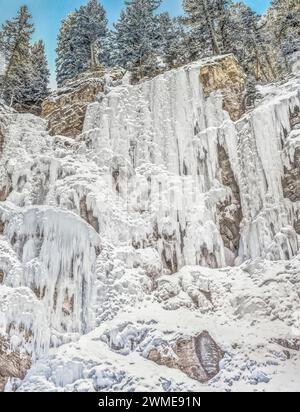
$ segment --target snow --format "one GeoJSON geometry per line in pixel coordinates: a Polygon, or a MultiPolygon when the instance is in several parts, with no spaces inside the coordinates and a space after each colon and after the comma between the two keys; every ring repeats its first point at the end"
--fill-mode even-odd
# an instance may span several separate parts
{"type": "Polygon", "coordinates": [[[18,207],[5,204],[0,206],[1,221],[6,223],[4,234],[12,245],[14,252],[12,256],[17,256],[16,271],[12,263],[7,271],[4,267],[5,278],[4,283],[12,287],[24,286],[32,288],[43,301],[49,313],[47,321],[56,332],[65,333],[84,333],[92,327],[92,320],[88,305],[93,303],[93,285],[95,277],[96,249],[100,247],[100,242],[96,233],[75,215],[65,211],[45,206],[18,209],[18,207]]]}
{"type": "Polygon", "coordinates": [[[75,391],[83,385],[90,390],[121,391],[134,391],[142,389],[149,391],[162,391],[167,383],[169,391],[216,391],[220,390],[247,391],[298,390],[300,358],[296,351],[287,351],[274,341],[280,336],[293,336],[293,314],[288,308],[292,305],[295,312],[300,310],[299,298],[295,290],[299,290],[299,275],[300,261],[297,257],[285,265],[289,268],[285,270],[282,262],[269,262],[262,260],[245,264],[242,268],[236,268],[216,270],[197,267],[184,268],[178,275],[190,283],[189,277],[198,280],[197,273],[210,282],[214,307],[200,310],[194,306],[169,309],[164,309],[156,299],[145,300],[135,307],[126,309],[112,320],[106,322],[76,342],[62,346],[37,362],[25,379],[18,391],[34,390],[41,380],[46,390],[63,391],[75,391]],[[188,378],[181,372],[151,363],[146,358],[151,348],[173,341],[180,336],[190,336],[203,330],[209,330],[225,352],[220,373],[207,385],[202,385],[188,378]],[[259,302],[265,302],[263,306],[259,302]]]}
{"type": "Polygon", "coordinates": [[[300,217],[300,204],[284,197],[282,183],[285,168],[290,169],[299,143],[299,130],[291,125],[290,117],[300,105],[300,80],[297,76],[284,83],[260,87],[262,99],[255,109],[234,123],[222,108],[222,95],[218,92],[205,99],[199,75],[200,66],[208,62],[199,62],[186,67],[174,70],[134,86],[125,84],[112,88],[101,100],[88,106],[83,134],[75,139],[48,135],[45,120],[32,115],[9,112],[0,167],[0,188],[9,187],[8,196],[0,205],[0,333],[9,338],[11,349],[19,347],[32,354],[34,363],[23,381],[10,380],[5,390],[32,391],[218,391],[264,391],[299,390],[300,354],[279,345],[278,339],[300,338],[300,279],[299,236],[294,228],[300,217]],[[207,330],[225,353],[220,373],[205,385],[191,379],[181,371],[158,365],[147,359],[150,350],[161,345],[169,346],[180,337],[196,335],[207,330]],[[224,147],[239,190],[243,214],[240,245],[236,254],[225,247],[220,230],[218,207],[222,202],[231,201],[226,212],[229,218],[236,207],[231,188],[221,183],[218,146],[224,147]]]}

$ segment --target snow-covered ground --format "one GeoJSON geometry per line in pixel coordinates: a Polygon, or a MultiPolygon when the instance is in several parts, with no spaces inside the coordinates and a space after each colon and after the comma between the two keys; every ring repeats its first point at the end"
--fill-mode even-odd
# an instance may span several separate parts
{"type": "Polygon", "coordinates": [[[201,62],[165,74],[135,86],[123,85],[114,88],[98,102],[89,106],[82,135],[75,140],[61,136],[49,136],[44,120],[29,114],[7,113],[4,147],[0,167],[0,191],[4,201],[0,205],[0,334],[8,340],[12,351],[20,350],[33,355],[33,365],[24,380],[10,379],[5,390],[32,391],[189,391],[240,391],[300,390],[300,265],[299,244],[300,194],[295,192],[292,177],[296,175],[295,154],[300,146],[299,110],[300,104],[300,79],[296,77],[283,84],[270,85],[260,89],[261,100],[256,108],[234,123],[222,108],[222,95],[218,91],[205,98],[199,75],[201,62]],[[199,335],[206,330],[223,352],[219,373],[206,383],[198,383],[180,370],[157,364],[148,359],[152,350],[172,349],[174,342],[199,335]]]}

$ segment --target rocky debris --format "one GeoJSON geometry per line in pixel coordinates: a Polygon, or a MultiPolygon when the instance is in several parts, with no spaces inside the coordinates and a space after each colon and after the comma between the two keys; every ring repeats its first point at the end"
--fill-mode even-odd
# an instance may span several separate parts
{"type": "Polygon", "coordinates": [[[0,336],[0,392],[3,392],[6,384],[9,378],[15,378],[24,379],[27,371],[31,366],[31,358],[30,354],[22,353],[19,351],[13,351],[9,350],[9,345],[6,339],[0,336]]]}
{"type": "Polygon", "coordinates": [[[300,339],[294,338],[290,338],[292,339],[274,339],[274,342],[283,347],[289,350],[300,351],[300,339]]]}
{"type": "Polygon", "coordinates": [[[148,355],[148,359],[162,365],[172,368],[179,369],[191,378],[203,383],[207,382],[219,373],[220,369],[219,365],[224,355],[224,353],[207,331],[205,331],[193,338],[179,339],[173,344],[167,345],[151,350],[148,355]]]}
{"type": "Polygon", "coordinates": [[[239,248],[240,238],[240,226],[243,216],[241,205],[240,191],[231,166],[229,158],[224,147],[218,144],[218,159],[220,170],[220,179],[223,185],[231,189],[231,196],[217,206],[218,212],[220,231],[225,247],[232,251],[237,256],[239,248]]]}
{"type": "Polygon", "coordinates": [[[213,92],[218,91],[222,91],[223,95],[223,107],[229,114],[232,120],[235,121],[239,119],[245,112],[244,102],[244,98],[246,83],[246,76],[243,70],[233,55],[226,55],[214,59],[203,65],[200,69],[200,77],[205,96],[208,97],[213,92]]]}

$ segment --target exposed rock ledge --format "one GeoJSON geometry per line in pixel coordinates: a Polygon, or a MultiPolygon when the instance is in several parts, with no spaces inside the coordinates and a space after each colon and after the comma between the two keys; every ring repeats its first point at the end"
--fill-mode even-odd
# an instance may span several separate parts
{"type": "MultiPolygon", "coordinates": [[[[90,103],[95,102],[98,94],[104,92],[107,84],[107,80],[113,84],[122,78],[124,74],[122,71],[115,70],[106,74],[102,71],[84,73],[73,80],[65,83],[64,87],[56,91],[48,98],[44,102],[42,106],[42,116],[48,120],[48,128],[51,135],[61,135],[69,137],[75,137],[81,134],[87,107],[90,103]]],[[[229,113],[232,120],[238,120],[244,112],[244,107],[245,75],[242,69],[233,55],[227,55],[205,60],[200,69],[200,79],[203,86],[204,93],[207,98],[213,92],[218,91],[222,91],[223,97],[223,108],[229,113]]]]}
{"type": "MultiPolygon", "coordinates": [[[[91,103],[95,101],[98,94],[104,91],[106,80],[104,71],[97,71],[95,72],[86,72],[72,80],[66,82],[64,86],[56,91],[43,102],[42,107],[42,115],[48,122],[48,129],[51,135],[61,135],[69,137],[75,137],[81,133],[87,107],[91,103]]],[[[123,73],[119,71],[113,71],[108,74],[110,81],[115,81],[122,77],[123,73]]]]}
{"type": "Polygon", "coordinates": [[[88,73],[87,75],[79,77],[74,80],[69,82],[61,89],[54,93],[42,103],[42,117],[45,117],[48,122],[48,128],[51,135],[55,135],[58,134],[71,137],[77,136],[81,132],[87,105],[95,100],[98,92],[103,91],[103,72],[96,73],[88,73]]]}
{"type": "Polygon", "coordinates": [[[221,90],[223,94],[223,107],[229,114],[232,120],[236,121],[245,113],[244,100],[245,84],[246,76],[243,70],[234,56],[230,54],[230,55],[221,56],[210,60],[200,68],[200,78],[204,91],[206,97],[208,97],[212,92],[221,90]]]}

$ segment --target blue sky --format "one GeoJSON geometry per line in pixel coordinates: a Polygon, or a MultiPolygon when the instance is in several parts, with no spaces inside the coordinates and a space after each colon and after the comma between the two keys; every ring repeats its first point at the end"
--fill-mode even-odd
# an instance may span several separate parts
{"type": "MultiPolygon", "coordinates": [[[[60,23],[63,17],[76,8],[80,7],[80,5],[85,4],[88,0],[0,0],[0,24],[15,15],[19,7],[24,4],[27,4],[32,14],[36,29],[33,39],[44,39],[46,46],[46,50],[52,74],[51,86],[55,86],[55,51],[57,34],[59,30],[60,23]]],[[[107,11],[110,24],[117,19],[124,2],[123,0],[101,0],[102,3],[107,11]]],[[[172,15],[177,15],[181,13],[181,0],[164,0],[162,8],[169,11],[172,15]]],[[[266,9],[270,1],[266,0],[245,0],[253,9],[261,13],[266,9]]]]}

